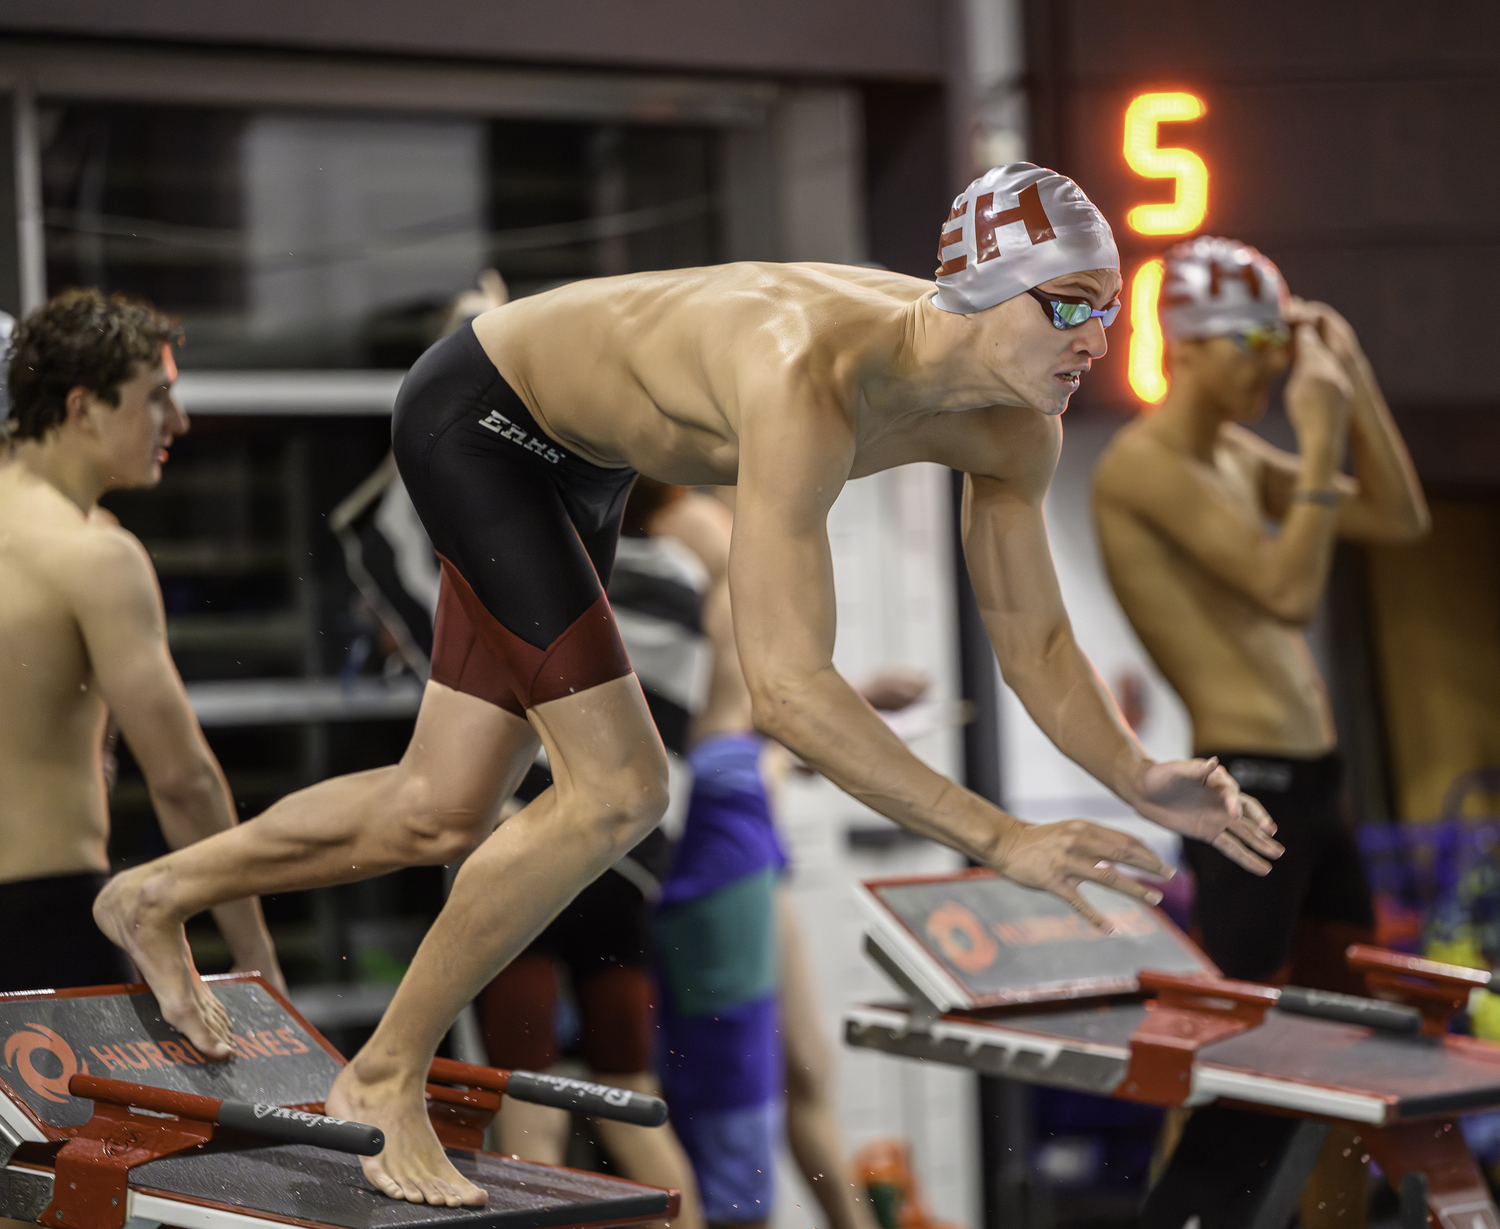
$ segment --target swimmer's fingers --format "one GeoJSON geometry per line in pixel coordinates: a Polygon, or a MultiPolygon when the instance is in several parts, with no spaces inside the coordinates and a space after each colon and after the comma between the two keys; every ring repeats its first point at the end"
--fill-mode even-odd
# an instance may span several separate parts
{"type": "Polygon", "coordinates": [[[1255,826],[1243,820],[1238,820],[1230,824],[1222,835],[1228,836],[1237,841],[1243,846],[1268,859],[1274,860],[1279,858],[1285,853],[1284,846],[1255,826]]]}
{"type": "Polygon", "coordinates": [[[1274,835],[1278,829],[1276,824],[1259,800],[1248,794],[1241,794],[1241,815],[1268,836],[1274,835]]]}
{"type": "Polygon", "coordinates": [[[1161,890],[1125,874],[1104,862],[1079,872],[1077,876],[1154,906],[1162,900],[1161,890]]]}
{"type": "Polygon", "coordinates": [[[1016,824],[1004,854],[993,862],[995,869],[1014,882],[1053,893],[1106,932],[1109,926],[1079,893],[1078,886],[1083,881],[1096,882],[1135,898],[1150,901],[1159,895],[1157,890],[1122,873],[1115,866],[1133,868],[1163,879],[1174,873],[1143,843],[1123,833],[1077,819],[1045,825],[1016,824]]]}
{"type": "Polygon", "coordinates": [[[1175,871],[1145,844],[1139,840],[1117,831],[1088,824],[1090,839],[1082,843],[1085,856],[1092,856],[1095,867],[1101,861],[1134,868],[1157,878],[1170,878],[1175,871]]]}
{"type": "Polygon", "coordinates": [[[1063,881],[1049,889],[1053,894],[1061,899],[1099,930],[1106,934],[1113,933],[1113,928],[1106,918],[1090,905],[1078,890],[1075,882],[1063,881]]]}
{"type": "Polygon", "coordinates": [[[1029,834],[1031,843],[1043,848],[1052,855],[1052,864],[1067,873],[1082,878],[1093,878],[1092,871],[1101,863],[1113,863],[1139,870],[1154,877],[1167,878],[1174,872],[1146,844],[1124,833],[1082,820],[1070,820],[1033,827],[1029,834]]]}
{"type": "Polygon", "coordinates": [[[1093,866],[1075,868],[1073,872],[1048,889],[1089,921],[1094,927],[1107,934],[1113,933],[1114,928],[1107,918],[1091,905],[1079,890],[1080,882],[1089,881],[1154,906],[1162,901],[1162,892],[1129,876],[1106,864],[1101,863],[1093,866]]]}
{"type": "Polygon", "coordinates": [[[1259,876],[1267,875],[1272,868],[1270,862],[1259,856],[1245,845],[1239,838],[1227,829],[1212,842],[1214,848],[1247,871],[1259,876]]]}
{"type": "Polygon", "coordinates": [[[1252,850],[1269,859],[1280,858],[1285,851],[1284,846],[1274,839],[1275,825],[1258,802],[1245,795],[1241,814],[1227,826],[1226,831],[1252,850]]]}

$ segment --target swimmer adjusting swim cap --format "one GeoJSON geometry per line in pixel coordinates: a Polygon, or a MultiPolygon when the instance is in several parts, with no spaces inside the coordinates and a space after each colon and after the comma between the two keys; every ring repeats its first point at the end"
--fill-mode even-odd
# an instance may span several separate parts
{"type": "Polygon", "coordinates": [[[1061,275],[1102,268],[1117,269],[1120,262],[1109,223],[1072,180],[1056,172],[1020,161],[988,171],[957,197],[940,236],[934,304],[943,311],[966,314],[982,311],[1061,275]]]}
{"type": "Polygon", "coordinates": [[[1200,339],[1283,325],[1290,296],[1286,284],[1275,264],[1254,248],[1236,241],[1206,235],[1174,245],[1164,256],[1164,277],[1159,302],[1159,315],[1164,336],[1168,339],[1200,339]]]}

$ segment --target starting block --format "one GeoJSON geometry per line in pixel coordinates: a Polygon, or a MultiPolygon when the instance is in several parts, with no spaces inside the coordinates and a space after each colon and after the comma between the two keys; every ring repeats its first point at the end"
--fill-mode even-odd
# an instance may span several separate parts
{"type": "Polygon", "coordinates": [[[659,1099],[583,1081],[434,1060],[427,1088],[429,1116],[458,1171],[490,1194],[487,1207],[450,1209],[390,1200],[365,1182],[357,1156],[378,1154],[385,1142],[376,1128],[326,1117],[321,1100],[345,1060],[277,993],[255,974],[208,978],[233,1023],[235,1057],[225,1063],[209,1061],[161,1018],[154,996],[143,985],[0,994],[0,1215],[66,1229],[143,1229],[162,1222],[185,1229],[263,1229],[290,1224],[313,1229],[544,1229],[551,1226],[624,1226],[676,1216],[679,1194],[603,1175],[535,1164],[480,1151],[485,1130],[503,1095],[650,1126],[665,1122],[666,1106],[659,1099]]]}
{"type": "Polygon", "coordinates": [[[845,1016],[846,1043],[906,1057],[967,1067],[983,1074],[1168,1107],[1196,1107],[1167,1171],[1145,1199],[1141,1229],[1178,1229],[1195,1218],[1202,1229],[1285,1229],[1332,1122],[1347,1123],[1402,1197],[1402,1225],[1434,1225],[1441,1229],[1500,1229],[1495,1203],[1463,1141],[1456,1115],[1500,1106],[1500,1045],[1447,1033],[1448,1020],[1491,975],[1357,944],[1346,954],[1381,1000],[1228,980],[1160,911],[1087,882],[1080,889],[1114,927],[1112,935],[1096,930],[1059,899],[980,871],[868,882],[857,889],[866,925],[866,953],[906,995],[904,1004],[858,1006],[845,1016]]]}

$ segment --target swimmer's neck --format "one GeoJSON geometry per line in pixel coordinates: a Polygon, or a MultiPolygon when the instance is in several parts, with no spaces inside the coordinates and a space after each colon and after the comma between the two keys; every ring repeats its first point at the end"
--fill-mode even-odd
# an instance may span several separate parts
{"type": "Polygon", "coordinates": [[[41,439],[12,440],[8,468],[12,468],[53,487],[87,516],[111,485],[97,460],[70,443],[65,434],[65,426],[59,426],[50,431],[41,439]]]}
{"type": "Polygon", "coordinates": [[[1233,420],[1233,415],[1203,389],[1197,387],[1192,379],[1175,373],[1167,395],[1148,420],[1151,433],[1174,449],[1206,462],[1212,461],[1222,427],[1233,420]]]}
{"type": "Polygon", "coordinates": [[[929,295],[925,295],[903,306],[900,344],[884,365],[865,381],[865,392],[872,405],[906,408],[917,407],[927,411],[965,411],[996,405],[1028,405],[997,364],[974,317],[942,311],[934,306],[929,295]]]}

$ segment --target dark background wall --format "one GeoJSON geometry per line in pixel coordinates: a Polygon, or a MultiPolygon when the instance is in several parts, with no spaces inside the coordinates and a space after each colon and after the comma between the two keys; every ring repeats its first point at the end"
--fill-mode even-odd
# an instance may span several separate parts
{"type": "MultiPolygon", "coordinates": [[[[1254,243],[1281,265],[1295,294],[1331,301],[1356,326],[1428,481],[1463,485],[1500,482],[1500,368],[1490,356],[1494,326],[1474,307],[1500,279],[1500,162],[1494,157],[1500,117],[1500,6],[1476,0],[1424,7],[1390,0],[1268,0],[1253,12],[1180,0],[1154,0],[1123,6],[1096,0],[1026,0],[1035,156],[1076,178],[1114,224],[1127,275],[1165,243],[1133,234],[1123,222],[1129,206],[1170,198],[1170,181],[1144,181],[1126,167],[1121,149],[1125,104],[1143,89],[1189,89],[1207,101],[1208,115],[1187,125],[1163,125],[1161,144],[1193,148],[1210,167],[1209,212],[1202,229],[1254,243]]],[[[1123,352],[1102,366],[1079,399],[1080,406],[1130,403],[1123,352]]]]}
{"type": "Polygon", "coordinates": [[[866,194],[868,238],[871,259],[904,274],[924,278],[934,277],[937,237],[953,196],[964,185],[952,181],[945,89],[942,85],[872,84],[864,89],[866,194]]]}
{"type": "Polygon", "coordinates": [[[487,0],[431,0],[423,5],[387,0],[145,0],[123,5],[96,0],[9,0],[0,12],[0,28],[18,32],[93,35],[220,44],[399,52],[404,54],[787,74],[932,79],[943,72],[943,0],[716,0],[711,5],[689,0],[487,0]]]}

